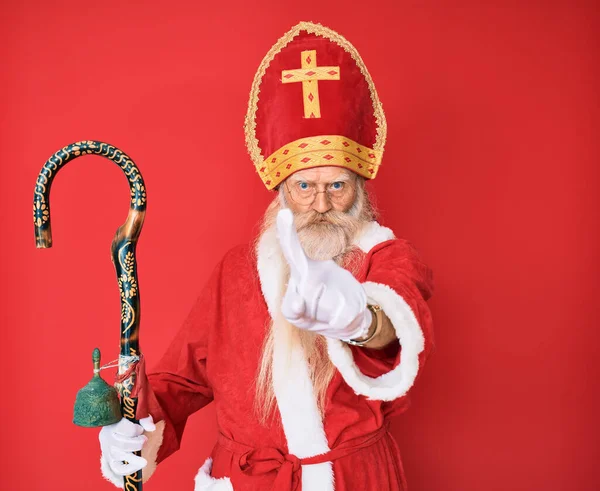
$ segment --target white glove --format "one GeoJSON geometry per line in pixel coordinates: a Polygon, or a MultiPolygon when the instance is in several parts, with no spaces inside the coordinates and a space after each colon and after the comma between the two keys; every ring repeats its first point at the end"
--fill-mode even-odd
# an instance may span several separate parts
{"type": "Polygon", "coordinates": [[[147,461],[143,457],[135,455],[133,451],[141,451],[148,438],[141,433],[145,431],[153,432],[156,428],[153,422],[152,415],[142,419],[136,424],[124,418],[117,423],[102,427],[99,437],[102,455],[101,459],[102,471],[106,478],[113,482],[116,486],[123,487],[123,477],[146,467],[147,461]]]}
{"type": "Polygon", "coordinates": [[[367,306],[367,297],[363,287],[350,272],[336,264],[333,260],[317,261],[306,256],[295,228],[293,214],[290,209],[282,209],[277,216],[277,230],[282,251],[290,267],[290,278],[281,308],[283,316],[291,323],[299,328],[342,340],[355,339],[366,335],[373,316],[367,306]]]}

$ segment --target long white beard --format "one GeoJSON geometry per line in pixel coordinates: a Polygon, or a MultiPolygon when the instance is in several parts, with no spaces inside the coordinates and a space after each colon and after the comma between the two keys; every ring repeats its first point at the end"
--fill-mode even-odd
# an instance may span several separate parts
{"type": "Polygon", "coordinates": [[[301,244],[307,256],[314,260],[323,260],[334,259],[341,260],[342,256],[351,249],[354,238],[365,223],[364,219],[361,215],[363,200],[358,198],[352,207],[346,212],[331,210],[322,214],[313,210],[307,212],[295,214],[295,223],[301,244]]]}
{"type": "Polygon", "coordinates": [[[307,256],[314,260],[325,260],[335,258],[340,255],[348,248],[349,238],[346,233],[341,227],[333,225],[329,223],[310,224],[298,231],[298,236],[302,246],[307,256]]]}

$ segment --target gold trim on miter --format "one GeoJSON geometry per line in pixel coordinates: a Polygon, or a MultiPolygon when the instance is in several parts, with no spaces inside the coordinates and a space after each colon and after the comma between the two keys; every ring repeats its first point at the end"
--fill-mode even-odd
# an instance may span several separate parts
{"type": "MultiPolygon", "coordinates": [[[[244,126],[246,143],[250,156],[257,170],[262,177],[260,170],[263,165],[263,159],[256,134],[256,118],[261,82],[273,58],[302,31],[314,34],[333,41],[349,53],[356,63],[367,82],[369,88],[376,121],[376,138],[372,150],[380,154],[382,153],[385,145],[387,130],[387,126],[383,109],[371,77],[361,57],[353,45],[342,36],[334,31],[319,24],[308,22],[301,22],[280,38],[263,59],[255,75],[251,89],[246,117],[244,126]]],[[[376,171],[371,177],[375,177],[376,171]]]]}
{"type": "Polygon", "coordinates": [[[257,170],[267,189],[271,190],[296,171],[304,169],[325,166],[336,166],[346,168],[370,180],[376,176],[382,157],[382,152],[359,144],[351,139],[337,135],[321,135],[312,137],[301,138],[282,147],[265,159],[257,170]]]}

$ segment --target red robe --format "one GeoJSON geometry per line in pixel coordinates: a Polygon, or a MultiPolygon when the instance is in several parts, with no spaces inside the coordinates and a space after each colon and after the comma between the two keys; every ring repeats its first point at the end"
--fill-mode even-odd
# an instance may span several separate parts
{"type": "MultiPolygon", "coordinates": [[[[274,229],[264,233],[255,251],[250,245],[235,247],[227,253],[217,266],[189,316],[149,379],[151,390],[149,412],[160,425],[148,447],[157,451],[156,464],[178,449],[187,419],[191,415],[214,400],[220,436],[210,456],[196,476],[196,491],[296,490],[311,491],[406,490],[406,484],[398,447],[387,428],[389,418],[404,411],[409,403],[407,394],[431,350],[433,341],[431,316],[426,302],[432,291],[431,273],[408,242],[395,238],[390,230],[372,221],[356,241],[357,279],[363,284],[370,302],[380,305],[393,324],[399,341],[382,350],[355,347],[334,339],[327,339],[328,353],[337,370],[327,390],[324,418],[318,411],[304,355],[300,347],[291,353],[283,351],[281,341],[276,335],[273,356],[273,382],[277,404],[275,415],[266,427],[258,423],[253,412],[256,374],[270,317],[277,314],[280,302],[282,262],[274,229]]],[[[151,474],[154,464],[150,463],[144,474],[151,474]]]]}

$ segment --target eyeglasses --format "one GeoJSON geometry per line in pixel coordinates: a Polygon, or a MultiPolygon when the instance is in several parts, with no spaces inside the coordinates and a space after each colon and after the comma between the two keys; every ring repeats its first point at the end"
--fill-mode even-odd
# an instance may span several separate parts
{"type": "Polygon", "coordinates": [[[355,185],[354,181],[337,181],[325,184],[323,190],[318,190],[318,186],[316,183],[300,180],[289,183],[286,179],[285,185],[292,200],[296,203],[302,205],[311,205],[316,199],[317,194],[326,193],[329,200],[333,203],[338,204],[342,204],[354,193],[355,185]]]}

